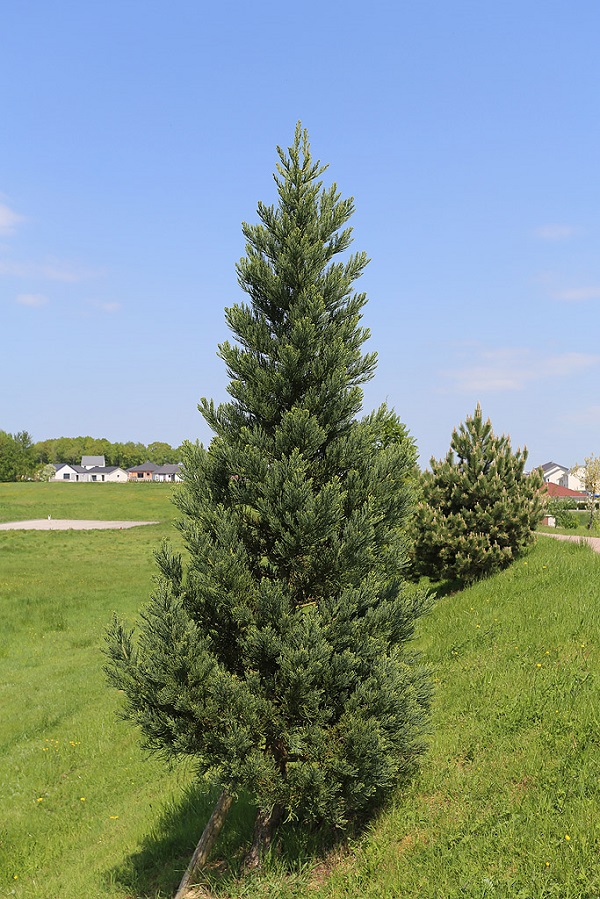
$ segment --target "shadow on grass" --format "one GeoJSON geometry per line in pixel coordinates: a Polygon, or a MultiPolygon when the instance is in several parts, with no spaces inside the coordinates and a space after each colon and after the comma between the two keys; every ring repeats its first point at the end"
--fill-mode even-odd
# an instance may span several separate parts
{"type": "Polygon", "coordinates": [[[465,584],[456,578],[451,580],[446,580],[430,585],[430,589],[436,600],[449,596],[455,595],[465,589],[465,584]]]}
{"type": "MultiPolygon", "coordinates": [[[[195,847],[220,795],[220,788],[199,784],[189,788],[180,801],[167,806],[160,820],[144,840],[140,849],[106,874],[107,883],[118,886],[137,899],[160,899],[174,895],[194,851],[195,847]]],[[[218,894],[227,895],[234,881],[239,878],[245,854],[251,840],[256,810],[248,797],[241,795],[233,805],[207,865],[200,879],[218,894]]],[[[289,825],[281,828],[268,855],[263,861],[263,872],[268,875],[276,871],[283,877],[300,873],[319,860],[336,842],[336,835],[317,828],[311,831],[289,825]]]]}
{"type": "MultiPolygon", "coordinates": [[[[139,851],[126,858],[120,865],[107,873],[107,880],[112,884],[116,884],[138,899],[157,899],[161,897],[174,895],[194,851],[195,847],[220,795],[220,790],[200,783],[189,788],[179,802],[175,802],[166,808],[160,820],[145,838],[139,851]]],[[[239,867],[239,861],[251,836],[255,810],[246,797],[241,797],[232,808],[213,852],[214,861],[210,861],[206,871],[216,875],[226,867],[219,859],[226,858],[235,868],[239,867]]]]}

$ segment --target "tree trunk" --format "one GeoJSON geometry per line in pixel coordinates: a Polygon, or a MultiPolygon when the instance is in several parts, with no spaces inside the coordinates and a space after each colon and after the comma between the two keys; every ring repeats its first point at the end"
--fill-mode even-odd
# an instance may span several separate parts
{"type": "Polygon", "coordinates": [[[233,797],[224,789],[202,834],[192,857],[178,888],[175,899],[182,899],[193,876],[206,862],[211,849],[218,836],[233,802],[233,797]]]}
{"type": "Polygon", "coordinates": [[[265,812],[259,811],[255,821],[252,844],[245,858],[243,868],[245,872],[260,868],[263,856],[270,846],[274,832],[279,824],[283,816],[283,808],[276,804],[270,812],[265,812]]]}

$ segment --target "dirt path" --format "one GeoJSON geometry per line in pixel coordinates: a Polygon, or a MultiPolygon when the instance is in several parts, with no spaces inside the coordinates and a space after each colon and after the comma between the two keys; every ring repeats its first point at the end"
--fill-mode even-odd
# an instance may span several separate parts
{"type": "Polygon", "coordinates": [[[57,519],[48,518],[34,520],[0,523],[0,530],[72,530],[123,529],[146,525],[158,524],[158,521],[136,521],[57,519]]]}
{"type": "Polygon", "coordinates": [[[574,542],[584,542],[589,544],[595,552],[600,553],[600,537],[594,537],[580,536],[556,534],[551,534],[544,532],[536,532],[537,535],[559,540],[574,542]]]}

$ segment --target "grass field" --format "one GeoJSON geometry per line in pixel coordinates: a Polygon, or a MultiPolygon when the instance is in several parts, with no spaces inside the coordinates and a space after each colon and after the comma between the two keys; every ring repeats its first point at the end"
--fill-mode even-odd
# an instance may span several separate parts
{"type": "Polygon", "coordinates": [[[51,516],[55,519],[77,518],[81,519],[162,520],[173,518],[175,510],[169,500],[177,486],[166,483],[144,484],[74,483],[49,483],[20,482],[0,484],[0,522],[31,520],[51,516]]]}
{"type": "MultiPolygon", "coordinates": [[[[460,897],[591,899],[600,895],[600,689],[598,682],[600,623],[600,557],[587,548],[542,537],[530,554],[503,574],[455,595],[442,597],[420,628],[419,644],[434,673],[436,692],[430,747],[418,779],[398,794],[367,832],[320,863],[310,863],[290,837],[267,863],[264,873],[243,884],[235,880],[236,866],[251,826],[251,809],[242,800],[226,826],[209,873],[216,891],[224,896],[336,899],[362,897],[454,899],[460,897]]],[[[161,759],[145,756],[131,727],[117,719],[119,696],[107,687],[102,674],[101,635],[114,610],[131,621],[152,590],[153,552],[165,535],[176,538],[169,490],[139,485],[0,485],[2,520],[41,517],[50,498],[58,497],[53,517],[157,519],[161,524],[127,531],[0,533],[0,706],[3,712],[0,733],[0,894],[33,899],[151,899],[172,895],[214,801],[208,786],[196,784],[190,764],[169,769],[161,759]]]]}
{"type": "Polygon", "coordinates": [[[538,527],[540,532],[551,534],[554,533],[565,535],[581,537],[596,537],[600,536],[600,530],[596,527],[590,529],[584,524],[580,524],[575,528],[568,529],[566,528],[543,526],[538,527]]]}

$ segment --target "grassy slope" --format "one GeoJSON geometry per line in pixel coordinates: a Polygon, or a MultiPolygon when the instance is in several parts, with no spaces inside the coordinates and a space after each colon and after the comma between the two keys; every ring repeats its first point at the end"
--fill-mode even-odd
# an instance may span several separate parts
{"type": "Polygon", "coordinates": [[[541,539],[533,553],[492,580],[441,601],[423,629],[421,645],[436,674],[437,692],[431,748],[420,778],[375,826],[354,862],[334,876],[322,896],[450,897],[597,897],[600,893],[600,757],[598,661],[599,650],[600,559],[589,548],[541,539]]]}
{"type": "MultiPolygon", "coordinates": [[[[440,601],[421,629],[420,643],[436,677],[437,693],[430,749],[419,778],[399,797],[325,879],[309,871],[284,879],[277,861],[244,888],[222,881],[222,889],[247,896],[382,897],[551,897],[586,899],[600,895],[599,814],[600,783],[598,658],[600,558],[584,547],[541,539],[533,553],[497,578],[440,601]]],[[[190,767],[170,770],[158,759],[144,757],[133,731],[115,716],[119,697],[106,687],[101,673],[100,638],[113,609],[131,620],[149,593],[154,570],[150,551],[170,533],[168,491],[159,491],[162,507],[150,514],[135,510],[131,517],[156,518],[166,523],[148,528],[110,532],[8,532],[0,534],[0,601],[3,624],[0,639],[0,779],[2,799],[0,822],[0,894],[38,899],[162,896],[172,893],[209,810],[210,796],[193,790],[190,767]]],[[[129,517],[100,510],[108,485],[80,485],[2,485],[0,503],[6,488],[79,490],[86,501],[85,517],[129,517]]],[[[231,858],[248,829],[247,808],[242,804],[225,831],[217,853],[231,858]]],[[[114,485],[116,501],[130,493],[141,503],[147,488],[114,485]]]]}

